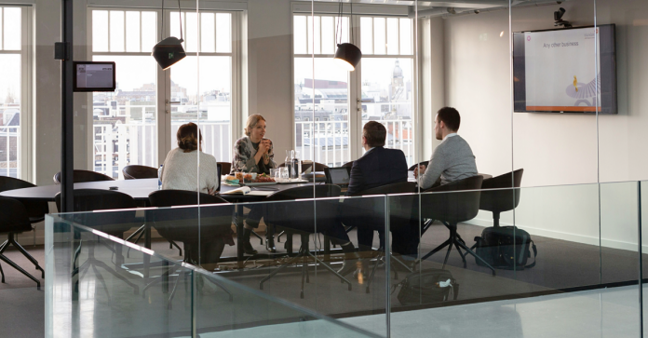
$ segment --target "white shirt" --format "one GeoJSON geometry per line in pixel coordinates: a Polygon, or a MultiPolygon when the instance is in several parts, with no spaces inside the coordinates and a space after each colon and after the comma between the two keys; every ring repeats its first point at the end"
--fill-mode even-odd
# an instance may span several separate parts
{"type": "Polygon", "coordinates": [[[162,181],[162,189],[170,189],[196,191],[198,190],[202,193],[208,193],[208,189],[217,190],[219,187],[218,183],[217,162],[213,155],[206,154],[201,151],[194,151],[186,153],[181,148],[175,148],[168,153],[163,166],[161,181],[162,181]],[[198,174],[198,156],[200,156],[200,171],[198,174]]]}

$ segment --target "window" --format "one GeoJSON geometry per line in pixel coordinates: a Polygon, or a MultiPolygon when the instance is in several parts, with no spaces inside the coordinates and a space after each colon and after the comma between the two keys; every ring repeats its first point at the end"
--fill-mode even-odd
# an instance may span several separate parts
{"type": "Polygon", "coordinates": [[[162,71],[151,56],[151,50],[159,39],[161,20],[159,11],[93,9],[92,14],[92,59],[98,61],[116,61],[117,88],[113,93],[93,93],[93,154],[94,170],[116,178],[121,175],[121,169],[127,165],[136,164],[157,167],[162,160],[158,158],[177,146],[176,135],[179,126],[188,122],[199,123],[204,138],[203,151],[214,155],[218,161],[231,161],[232,69],[234,51],[232,46],[233,14],[210,11],[164,12],[165,30],[162,35],[180,37],[180,15],[182,15],[184,46],[187,57],[166,71],[162,71]]]}
{"type": "Polygon", "coordinates": [[[22,7],[0,6],[0,63],[3,67],[0,67],[0,95],[0,175],[21,178],[27,176],[28,169],[25,165],[23,159],[26,159],[27,131],[29,110],[27,97],[30,93],[28,79],[29,63],[27,59],[29,41],[27,32],[29,7],[22,7]]]}
{"type": "Polygon", "coordinates": [[[402,149],[410,165],[414,162],[413,121],[414,85],[413,22],[410,18],[394,17],[354,16],[354,29],[357,36],[355,40],[363,52],[362,60],[354,72],[348,73],[337,67],[332,61],[336,48],[335,39],[336,27],[343,43],[349,41],[349,19],[345,16],[339,23],[335,16],[319,15],[313,17],[306,15],[294,15],[294,33],[295,143],[296,149],[301,151],[303,158],[337,167],[361,155],[360,140],[362,125],[371,120],[383,123],[387,130],[386,147],[402,149]],[[359,88],[354,92],[351,88],[359,88]]]}

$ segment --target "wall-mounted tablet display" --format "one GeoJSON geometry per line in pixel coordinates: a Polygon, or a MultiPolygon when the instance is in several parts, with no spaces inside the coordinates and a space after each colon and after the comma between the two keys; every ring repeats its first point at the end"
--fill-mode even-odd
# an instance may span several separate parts
{"type": "Polygon", "coordinates": [[[596,26],[540,31],[519,32],[514,34],[513,52],[514,112],[586,113],[617,114],[615,31],[615,24],[596,26]]]}
{"type": "Polygon", "coordinates": [[[74,92],[85,92],[104,91],[111,92],[115,90],[116,86],[116,77],[115,62],[74,62],[75,73],[74,80],[74,92]]]}

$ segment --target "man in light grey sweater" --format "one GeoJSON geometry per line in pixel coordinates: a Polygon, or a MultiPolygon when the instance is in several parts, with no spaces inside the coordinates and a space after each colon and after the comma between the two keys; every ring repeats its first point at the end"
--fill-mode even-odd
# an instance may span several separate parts
{"type": "Polygon", "coordinates": [[[470,147],[466,141],[457,134],[460,123],[460,117],[459,113],[456,109],[449,107],[444,107],[439,110],[435,119],[435,135],[437,140],[442,140],[441,144],[436,147],[428,164],[428,166],[422,165],[414,170],[415,177],[421,174],[420,185],[423,190],[431,188],[439,179],[441,185],[473,176],[478,174],[474,156],[470,147]]]}

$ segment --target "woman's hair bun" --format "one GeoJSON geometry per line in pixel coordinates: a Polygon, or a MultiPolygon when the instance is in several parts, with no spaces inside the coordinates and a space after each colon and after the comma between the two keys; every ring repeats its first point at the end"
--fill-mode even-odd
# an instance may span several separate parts
{"type": "Polygon", "coordinates": [[[199,141],[203,138],[199,131],[197,125],[193,123],[188,123],[183,125],[178,129],[177,136],[178,147],[186,152],[190,152],[198,149],[199,141]],[[200,140],[196,136],[198,133],[200,140]]]}

